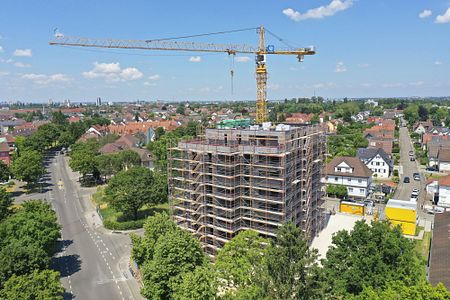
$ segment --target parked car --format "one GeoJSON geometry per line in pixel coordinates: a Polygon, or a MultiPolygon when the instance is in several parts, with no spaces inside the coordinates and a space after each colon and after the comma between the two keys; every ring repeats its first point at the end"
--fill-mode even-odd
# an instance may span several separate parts
{"type": "Polygon", "coordinates": [[[413,189],[411,196],[413,198],[417,198],[419,194],[419,190],[417,189],[413,189]]]}
{"type": "Polygon", "coordinates": [[[430,166],[432,167],[427,167],[426,170],[429,171],[435,171],[433,172],[439,171],[438,168],[438,166],[430,166]]]}
{"type": "Polygon", "coordinates": [[[413,179],[417,181],[420,181],[421,177],[420,179],[420,174],[418,173],[413,173],[413,179]]]}
{"type": "Polygon", "coordinates": [[[409,151],[409,156],[413,156],[414,155],[414,151],[410,150],[412,151],[409,151]]]}
{"type": "Polygon", "coordinates": [[[403,182],[405,183],[409,183],[410,182],[410,178],[406,176],[405,178],[404,176],[403,182]]]}
{"type": "Polygon", "coordinates": [[[435,207],[431,208],[428,208],[426,209],[427,213],[432,214],[440,213],[444,213],[445,211],[445,209],[441,207],[435,207]]]}
{"type": "Polygon", "coordinates": [[[410,156],[410,161],[415,161],[415,157],[414,156],[410,156]]]}

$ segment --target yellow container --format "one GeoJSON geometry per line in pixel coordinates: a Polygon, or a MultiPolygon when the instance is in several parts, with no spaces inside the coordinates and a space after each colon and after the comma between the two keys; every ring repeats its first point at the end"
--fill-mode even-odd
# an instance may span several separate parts
{"type": "Polygon", "coordinates": [[[344,201],[340,203],[340,212],[345,213],[359,215],[363,216],[364,214],[364,204],[350,202],[346,202],[344,201]]]}
{"type": "Polygon", "coordinates": [[[385,209],[386,217],[387,219],[394,220],[408,222],[415,223],[416,221],[416,211],[411,209],[407,209],[395,207],[392,207],[386,206],[386,211],[385,209]]]}
{"type": "Polygon", "coordinates": [[[402,230],[403,234],[407,235],[411,235],[414,236],[416,231],[416,223],[414,222],[406,222],[394,220],[391,219],[390,221],[393,226],[395,226],[400,225],[402,230]]]}

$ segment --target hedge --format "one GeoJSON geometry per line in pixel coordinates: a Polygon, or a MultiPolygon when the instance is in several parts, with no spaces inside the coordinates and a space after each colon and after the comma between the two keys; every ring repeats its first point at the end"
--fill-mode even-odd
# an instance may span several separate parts
{"type": "Polygon", "coordinates": [[[146,219],[145,218],[143,219],[126,221],[122,222],[120,222],[109,220],[104,220],[103,224],[105,228],[112,230],[130,230],[142,228],[144,223],[146,219]]]}

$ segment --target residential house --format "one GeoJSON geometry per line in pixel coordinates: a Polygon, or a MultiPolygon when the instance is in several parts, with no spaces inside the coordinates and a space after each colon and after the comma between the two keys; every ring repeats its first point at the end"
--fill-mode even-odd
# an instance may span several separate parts
{"type": "MultiPolygon", "coordinates": [[[[446,139],[442,138],[444,137],[434,136],[426,145],[427,149],[427,153],[429,162],[428,165],[431,167],[435,166],[439,166],[439,152],[444,149],[450,149],[450,141],[446,139]]],[[[446,154],[441,154],[441,158],[447,159],[445,158],[446,154]]]]}
{"type": "Polygon", "coordinates": [[[114,142],[106,144],[100,148],[99,152],[103,154],[113,153],[117,153],[126,150],[131,150],[137,153],[141,160],[141,165],[148,168],[153,168],[151,153],[146,149],[139,148],[140,140],[132,135],[128,134],[125,134],[118,139],[114,142]]]}
{"type": "Polygon", "coordinates": [[[431,194],[433,198],[433,199],[437,199],[437,205],[439,206],[446,207],[450,208],[450,175],[444,177],[442,177],[437,180],[433,180],[427,183],[427,192],[431,194]]]}
{"type": "Polygon", "coordinates": [[[325,183],[332,184],[343,185],[347,187],[349,198],[354,199],[365,199],[369,194],[372,182],[372,171],[360,160],[356,157],[335,157],[331,162],[327,164],[325,174],[325,183]]]}
{"type": "Polygon", "coordinates": [[[358,150],[357,157],[373,172],[372,177],[384,178],[388,178],[392,174],[393,168],[393,163],[391,159],[387,153],[381,148],[360,148],[358,150]]]}
{"type": "Polygon", "coordinates": [[[439,171],[449,172],[450,170],[450,148],[442,148],[438,150],[437,161],[438,159],[438,167],[439,171]]]}
{"type": "Polygon", "coordinates": [[[155,128],[162,127],[166,131],[171,131],[175,129],[181,125],[176,122],[168,120],[169,121],[158,121],[136,122],[130,122],[123,124],[112,125],[112,124],[108,126],[110,132],[120,135],[125,134],[135,134],[141,132],[147,133],[148,128],[157,129],[155,128]]]}
{"type": "Polygon", "coordinates": [[[381,138],[371,137],[373,138],[368,138],[368,148],[372,148],[376,149],[380,148],[384,150],[384,152],[390,156],[392,156],[393,143],[393,139],[381,138]]]}
{"type": "Polygon", "coordinates": [[[77,140],[83,142],[84,142],[90,139],[95,138],[93,139],[98,139],[102,137],[107,135],[109,132],[108,127],[106,126],[97,125],[93,125],[77,140]]]}
{"type": "Polygon", "coordinates": [[[425,133],[429,128],[433,127],[433,123],[430,121],[419,121],[421,122],[417,122],[414,126],[414,132],[421,135],[425,133]]]}
{"type": "Polygon", "coordinates": [[[4,162],[7,166],[8,165],[11,163],[10,152],[10,148],[7,142],[5,140],[4,142],[0,142],[0,160],[4,162]]]}

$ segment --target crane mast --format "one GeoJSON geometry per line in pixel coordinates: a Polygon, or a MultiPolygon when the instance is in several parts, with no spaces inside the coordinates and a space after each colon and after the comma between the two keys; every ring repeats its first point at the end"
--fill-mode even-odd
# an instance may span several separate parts
{"type": "Polygon", "coordinates": [[[53,41],[48,42],[51,45],[103,48],[116,49],[166,50],[173,51],[208,52],[222,52],[230,55],[234,55],[238,53],[255,55],[256,69],[256,123],[259,124],[268,120],[267,107],[267,83],[268,75],[266,61],[267,55],[296,55],[299,62],[303,62],[305,55],[313,55],[316,53],[314,47],[306,48],[276,48],[272,45],[266,46],[265,35],[265,28],[261,25],[258,29],[259,35],[258,48],[250,45],[234,44],[222,44],[176,41],[168,39],[142,40],[131,40],[101,39],[67,36],[60,34],[56,35],[53,41]]]}

